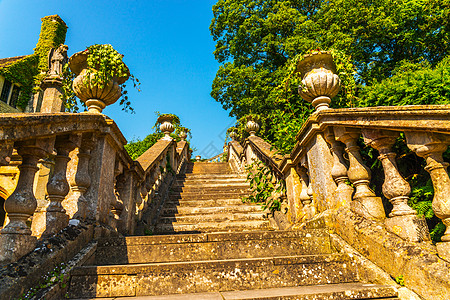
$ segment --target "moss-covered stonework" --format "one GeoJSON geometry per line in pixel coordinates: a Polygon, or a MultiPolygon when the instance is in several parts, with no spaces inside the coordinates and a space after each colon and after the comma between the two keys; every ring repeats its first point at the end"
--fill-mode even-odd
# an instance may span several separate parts
{"type": "MultiPolygon", "coordinates": [[[[34,54],[28,55],[23,58],[5,66],[0,66],[0,75],[2,75],[8,80],[14,83],[19,84],[21,88],[21,92],[16,106],[23,110],[27,106],[33,92],[34,86],[39,86],[46,73],[48,70],[48,54],[51,48],[57,48],[59,45],[64,44],[67,30],[67,26],[63,20],[57,15],[51,15],[41,19],[42,22],[39,40],[34,50],[34,54]]],[[[4,112],[3,111],[0,107],[0,112],[4,112]]]]}

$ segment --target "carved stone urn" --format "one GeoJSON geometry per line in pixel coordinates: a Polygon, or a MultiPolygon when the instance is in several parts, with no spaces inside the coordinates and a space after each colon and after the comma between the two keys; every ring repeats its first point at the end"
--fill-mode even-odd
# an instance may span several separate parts
{"type": "Polygon", "coordinates": [[[161,115],[157,120],[158,123],[160,123],[160,130],[166,135],[162,138],[165,140],[173,141],[171,140],[173,140],[170,136],[170,134],[174,131],[174,127],[172,123],[173,119],[173,116],[169,115],[161,115]]]}
{"type": "Polygon", "coordinates": [[[91,69],[90,71],[90,75],[88,75],[88,68],[87,61],[88,55],[86,51],[78,52],[72,55],[69,60],[69,68],[75,73],[76,77],[73,82],[73,89],[76,96],[88,106],[88,113],[101,113],[105,107],[114,103],[121,97],[121,91],[120,84],[123,84],[129,77],[129,71],[127,76],[114,78],[103,85],[98,84],[93,82],[95,70],[91,69]]]}
{"type": "Polygon", "coordinates": [[[297,65],[297,69],[301,74],[303,86],[299,86],[299,94],[306,102],[311,102],[317,111],[328,109],[331,102],[331,98],[335,97],[339,91],[340,87],[340,79],[338,75],[336,75],[336,67],[330,52],[326,51],[318,51],[305,56],[297,65]]]}
{"type": "Polygon", "coordinates": [[[237,140],[237,133],[235,131],[231,131],[229,135],[232,140],[235,141],[237,140]]]}
{"type": "Polygon", "coordinates": [[[181,131],[178,136],[180,137],[181,141],[185,141],[187,137],[187,133],[185,131],[181,131]]]}
{"type": "Polygon", "coordinates": [[[253,120],[248,120],[246,124],[246,130],[250,135],[251,136],[255,136],[256,133],[260,128],[259,124],[257,123],[253,120]]]}

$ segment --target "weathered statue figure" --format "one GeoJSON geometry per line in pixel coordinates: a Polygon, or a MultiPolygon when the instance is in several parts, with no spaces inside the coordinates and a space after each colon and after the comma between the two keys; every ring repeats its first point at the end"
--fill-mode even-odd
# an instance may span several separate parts
{"type": "Polygon", "coordinates": [[[49,52],[48,56],[49,70],[49,75],[52,76],[61,76],[61,75],[63,71],[63,66],[67,63],[68,59],[67,53],[68,47],[69,46],[61,44],[58,48],[52,48],[49,52]]]}

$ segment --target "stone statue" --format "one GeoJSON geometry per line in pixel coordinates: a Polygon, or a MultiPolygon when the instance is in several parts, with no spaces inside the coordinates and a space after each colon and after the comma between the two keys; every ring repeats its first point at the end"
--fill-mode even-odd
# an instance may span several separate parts
{"type": "Polygon", "coordinates": [[[61,44],[58,48],[53,48],[49,51],[48,58],[49,75],[53,77],[56,76],[61,76],[63,71],[63,66],[67,63],[68,59],[67,53],[68,47],[69,46],[65,45],[61,44]]]}

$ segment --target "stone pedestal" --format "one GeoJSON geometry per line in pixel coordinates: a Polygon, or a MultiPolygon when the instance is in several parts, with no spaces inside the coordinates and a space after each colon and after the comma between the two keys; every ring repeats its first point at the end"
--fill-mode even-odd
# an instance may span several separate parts
{"type": "Polygon", "coordinates": [[[45,113],[64,112],[65,108],[61,98],[62,92],[62,79],[58,75],[53,77],[49,77],[44,80],[41,86],[44,92],[40,113],[45,113]]]}

